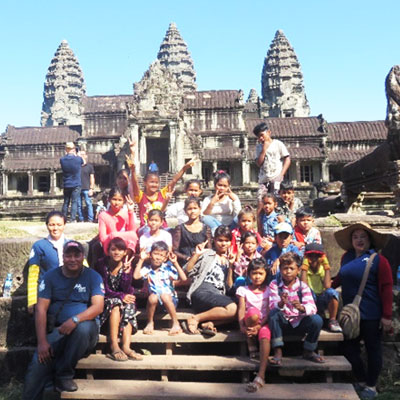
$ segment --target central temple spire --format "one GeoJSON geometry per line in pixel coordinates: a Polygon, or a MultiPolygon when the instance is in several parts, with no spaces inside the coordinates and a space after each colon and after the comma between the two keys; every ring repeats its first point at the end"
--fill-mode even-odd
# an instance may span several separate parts
{"type": "Polygon", "coordinates": [[[262,100],[268,106],[268,117],[307,117],[311,113],[304,89],[303,78],[301,67],[294,50],[287,39],[282,30],[278,30],[271,44],[264,62],[262,73],[262,100]]]}
{"type": "Polygon", "coordinates": [[[176,24],[171,22],[159,50],[157,57],[161,64],[168,68],[182,84],[183,88],[187,92],[195,91],[197,89],[196,80],[196,74],[194,68],[193,60],[192,60],[186,44],[182,38],[177,28],[176,24]]]}

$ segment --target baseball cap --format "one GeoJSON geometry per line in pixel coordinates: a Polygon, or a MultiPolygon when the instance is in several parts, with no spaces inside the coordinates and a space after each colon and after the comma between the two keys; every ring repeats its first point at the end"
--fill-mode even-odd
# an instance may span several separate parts
{"type": "Polygon", "coordinates": [[[320,254],[320,255],[324,254],[324,249],[322,244],[316,243],[310,243],[305,246],[305,254],[309,254],[313,253],[320,254]]]}
{"type": "Polygon", "coordinates": [[[70,241],[69,241],[64,245],[63,252],[65,253],[70,251],[74,251],[82,253],[84,253],[84,249],[81,243],[73,240],[70,241]]]}
{"type": "Polygon", "coordinates": [[[285,222],[280,222],[282,223],[278,223],[275,228],[275,235],[280,234],[278,233],[283,233],[283,232],[291,234],[293,233],[293,229],[291,225],[289,223],[285,222]]]}

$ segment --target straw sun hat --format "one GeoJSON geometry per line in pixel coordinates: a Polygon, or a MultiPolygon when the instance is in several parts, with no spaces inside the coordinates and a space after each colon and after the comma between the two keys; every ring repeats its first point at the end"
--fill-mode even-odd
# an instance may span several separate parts
{"type": "Polygon", "coordinates": [[[370,237],[372,240],[371,246],[376,250],[384,248],[388,240],[388,234],[382,234],[372,229],[372,227],[367,223],[363,222],[359,222],[351,225],[345,228],[334,233],[335,238],[340,247],[345,250],[349,250],[353,248],[352,241],[352,233],[356,230],[360,229],[364,230],[369,233],[370,237]]]}

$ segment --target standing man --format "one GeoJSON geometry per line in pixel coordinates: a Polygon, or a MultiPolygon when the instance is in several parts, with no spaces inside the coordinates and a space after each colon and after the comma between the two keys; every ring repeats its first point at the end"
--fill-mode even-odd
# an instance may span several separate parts
{"type": "Polygon", "coordinates": [[[84,221],[83,209],[82,204],[82,196],[86,205],[87,211],[88,222],[93,222],[94,218],[92,200],[93,192],[95,185],[95,180],[94,169],[92,165],[88,163],[88,157],[86,151],[82,150],[79,152],[79,156],[83,159],[84,163],[81,169],[81,192],[78,198],[78,217],[80,222],[84,221]]]}
{"type": "Polygon", "coordinates": [[[75,146],[73,142],[67,142],[65,147],[66,155],[59,159],[63,173],[64,201],[62,211],[67,219],[69,203],[71,202],[71,215],[70,222],[76,222],[76,216],[78,208],[78,199],[80,195],[81,185],[81,168],[84,162],[82,158],[76,154],[75,146]]]}
{"type": "Polygon", "coordinates": [[[156,173],[158,174],[159,173],[159,169],[157,164],[152,160],[149,166],[149,169],[148,167],[149,172],[156,173]]]}
{"type": "Polygon", "coordinates": [[[35,324],[38,345],[25,377],[23,400],[38,400],[42,398],[44,388],[54,380],[55,390],[60,391],[77,391],[77,386],[73,379],[76,365],[80,358],[92,350],[97,343],[99,327],[97,316],[103,311],[104,301],[104,288],[101,276],[92,269],[83,266],[84,254],[83,246],[79,242],[71,241],[64,244],[63,255],[63,266],[47,271],[39,285],[38,298],[35,314],[35,324]],[[50,330],[47,323],[54,320],[54,327],[50,330]]]}

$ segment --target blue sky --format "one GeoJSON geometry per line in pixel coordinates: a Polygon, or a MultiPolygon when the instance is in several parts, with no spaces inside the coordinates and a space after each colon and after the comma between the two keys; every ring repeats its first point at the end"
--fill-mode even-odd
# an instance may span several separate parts
{"type": "Polygon", "coordinates": [[[251,87],[261,92],[261,72],[265,55],[277,29],[282,29],[295,50],[302,67],[306,92],[311,108],[311,115],[323,114],[328,121],[383,120],[386,114],[384,80],[391,67],[400,63],[400,0],[338,0],[334,1],[318,0],[252,0],[244,1],[230,0],[196,1],[184,0],[122,1],[84,0],[54,1],[2,0],[0,4],[0,51],[2,55],[0,65],[0,132],[4,131],[8,123],[17,126],[39,126],[43,96],[43,85],[48,66],[61,40],[66,38],[79,61],[85,77],[88,95],[119,94],[132,94],[132,84],[138,81],[154,59],[170,22],[175,22],[191,53],[197,74],[198,90],[223,89],[243,89],[246,98],[251,87]]]}

